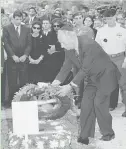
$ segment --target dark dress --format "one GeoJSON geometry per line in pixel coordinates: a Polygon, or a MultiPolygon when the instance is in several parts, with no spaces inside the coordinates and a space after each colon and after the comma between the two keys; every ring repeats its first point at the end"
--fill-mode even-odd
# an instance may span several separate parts
{"type": "Polygon", "coordinates": [[[47,36],[43,34],[42,40],[43,40],[45,52],[44,55],[45,53],[44,57],[42,70],[43,82],[52,82],[55,78],[59,72],[62,66],[64,61],[65,55],[64,49],[62,49],[59,42],[58,43],[57,35],[54,31],[50,31],[52,32],[49,32],[47,36]],[[51,45],[55,45],[56,51],[56,52],[50,55],[51,54],[47,54],[49,53],[47,52],[50,47],[48,46],[51,45]]]}
{"type": "MultiPolygon", "coordinates": [[[[43,62],[42,61],[38,64],[30,64],[29,62],[28,71],[28,77],[29,83],[35,83],[43,81],[42,75],[41,74],[43,62]]],[[[40,35],[37,37],[33,37],[32,35],[32,44],[31,49],[32,47],[30,54],[31,58],[35,60],[36,60],[42,55],[44,55],[44,52],[42,39],[40,35]]]]}

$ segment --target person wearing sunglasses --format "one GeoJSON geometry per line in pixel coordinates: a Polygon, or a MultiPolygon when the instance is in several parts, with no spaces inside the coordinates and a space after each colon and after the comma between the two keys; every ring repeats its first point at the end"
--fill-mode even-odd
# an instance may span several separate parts
{"type": "Polygon", "coordinates": [[[42,81],[42,77],[41,73],[42,67],[42,61],[44,57],[43,54],[44,54],[44,50],[41,48],[43,47],[42,44],[42,38],[41,31],[42,25],[41,27],[41,22],[37,21],[36,21],[34,22],[33,22],[31,30],[31,41],[32,39],[31,46],[31,51],[29,57],[29,62],[28,73],[28,77],[29,83],[36,83],[42,81]]]}
{"type": "Polygon", "coordinates": [[[52,25],[53,29],[57,34],[57,32],[63,25],[62,21],[63,20],[59,19],[55,18],[57,19],[52,20],[52,25]]]}

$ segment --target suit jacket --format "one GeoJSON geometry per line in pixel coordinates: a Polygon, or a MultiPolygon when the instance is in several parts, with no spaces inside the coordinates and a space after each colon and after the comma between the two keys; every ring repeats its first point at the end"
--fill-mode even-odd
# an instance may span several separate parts
{"type": "Polygon", "coordinates": [[[89,85],[90,84],[96,86],[98,90],[105,94],[111,93],[116,87],[121,76],[119,71],[115,64],[111,61],[109,57],[103,50],[100,45],[90,38],[86,38],[88,37],[83,35],[78,37],[79,47],[79,57],[77,58],[76,54],[75,56],[75,51],[73,50],[66,51],[65,56],[65,61],[61,70],[57,76],[56,79],[61,81],[62,82],[64,81],[70,71],[73,66],[78,70],[75,76],[72,81],[79,86],[81,82],[85,77],[89,85]]]}
{"type": "Polygon", "coordinates": [[[59,46],[57,36],[55,32],[54,31],[50,31],[50,33],[49,31],[47,35],[44,35],[43,31],[42,34],[42,39],[43,45],[43,49],[45,52],[44,51],[45,56],[44,54],[46,60],[47,59],[49,58],[47,57],[51,57],[50,56],[47,51],[50,47],[50,45],[55,45],[57,51],[58,49],[60,52],[61,47],[59,46]]]}
{"type": "Polygon", "coordinates": [[[25,54],[26,55],[28,56],[30,52],[31,48],[31,40],[30,29],[23,25],[21,25],[20,37],[18,37],[13,24],[11,24],[9,25],[4,27],[3,30],[3,36],[4,46],[7,53],[8,57],[12,57],[14,55],[19,56],[19,57],[25,54]]]}
{"type": "MultiPolygon", "coordinates": [[[[30,19],[28,16],[24,21],[24,23],[27,25],[31,25],[29,23],[30,19]]],[[[35,16],[32,22],[36,21],[40,21],[40,19],[39,18],[35,16]]]]}

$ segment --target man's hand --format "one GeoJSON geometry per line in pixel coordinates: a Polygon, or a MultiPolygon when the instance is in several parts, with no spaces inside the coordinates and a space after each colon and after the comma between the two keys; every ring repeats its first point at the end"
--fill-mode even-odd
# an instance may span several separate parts
{"type": "Polygon", "coordinates": [[[15,62],[15,63],[19,63],[20,61],[19,57],[15,55],[13,55],[12,58],[15,62]]]}
{"type": "Polygon", "coordinates": [[[72,88],[70,84],[62,86],[61,85],[61,89],[57,92],[57,96],[58,95],[62,97],[66,96],[71,90],[72,88]]]}
{"type": "Polygon", "coordinates": [[[58,80],[54,80],[51,85],[56,86],[60,85],[62,83],[58,80]]]}
{"type": "Polygon", "coordinates": [[[25,62],[25,61],[27,57],[28,56],[24,55],[20,57],[20,62],[25,62]]]}
{"type": "Polygon", "coordinates": [[[48,49],[48,52],[50,55],[56,52],[55,45],[51,45],[49,46],[52,48],[48,49]]]}

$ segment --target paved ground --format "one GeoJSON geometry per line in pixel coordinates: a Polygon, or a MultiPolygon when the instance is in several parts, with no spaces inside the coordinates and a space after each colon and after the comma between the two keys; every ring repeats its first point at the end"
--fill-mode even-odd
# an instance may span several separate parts
{"type": "MultiPolygon", "coordinates": [[[[126,149],[126,118],[121,117],[121,116],[124,111],[124,105],[121,103],[119,103],[118,107],[115,111],[111,112],[113,119],[113,128],[115,132],[116,137],[115,138],[115,139],[109,142],[107,142],[99,141],[100,136],[101,137],[98,126],[96,126],[96,135],[95,139],[91,139],[91,144],[88,146],[84,146],[84,145],[80,147],[73,144],[75,143],[73,141],[72,148],[73,149],[108,149],[106,148],[111,149],[126,149]]],[[[2,135],[3,139],[2,137],[3,142],[6,142],[7,145],[8,135],[7,137],[8,129],[8,121],[7,123],[6,119],[10,119],[11,117],[11,109],[5,109],[7,110],[2,110],[2,116],[1,114],[2,120],[2,135]]],[[[5,148],[0,148],[3,149],[8,149],[7,147],[5,148]]]]}

